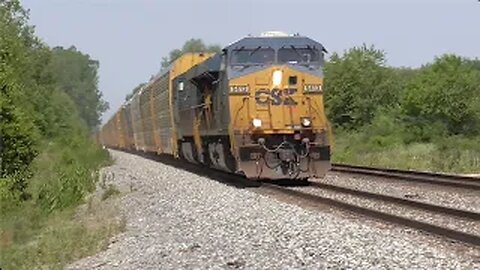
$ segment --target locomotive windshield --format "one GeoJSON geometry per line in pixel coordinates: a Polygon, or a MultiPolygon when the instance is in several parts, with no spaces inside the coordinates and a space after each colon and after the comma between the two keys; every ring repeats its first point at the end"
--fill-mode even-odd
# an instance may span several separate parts
{"type": "Polygon", "coordinates": [[[319,62],[320,58],[319,51],[315,49],[309,48],[297,48],[293,46],[289,48],[283,48],[279,49],[278,54],[278,63],[283,63],[298,64],[296,63],[304,64],[308,64],[312,62],[319,62]]]}
{"type": "Polygon", "coordinates": [[[316,66],[322,63],[322,55],[319,50],[309,47],[297,47],[291,46],[281,48],[276,51],[272,48],[259,47],[254,49],[241,48],[232,51],[232,55],[230,59],[231,65],[236,66],[263,65],[270,65],[275,63],[284,64],[289,64],[312,65],[316,66]]]}
{"type": "Polygon", "coordinates": [[[232,65],[255,64],[272,64],[275,60],[275,53],[274,49],[270,48],[263,48],[259,47],[255,49],[243,49],[233,50],[231,61],[232,65]]]}

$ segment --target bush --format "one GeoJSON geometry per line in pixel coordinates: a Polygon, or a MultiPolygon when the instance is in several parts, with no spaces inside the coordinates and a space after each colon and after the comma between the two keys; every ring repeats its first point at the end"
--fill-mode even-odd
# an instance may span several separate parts
{"type": "Polygon", "coordinates": [[[372,46],[368,48],[365,44],[361,47],[355,47],[347,51],[341,56],[334,52],[325,66],[325,98],[326,110],[329,118],[335,126],[351,129],[359,128],[371,122],[379,109],[393,107],[397,102],[397,98],[399,90],[398,81],[394,72],[385,66],[385,56],[384,52],[376,49],[372,46]]]}
{"type": "Polygon", "coordinates": [[[401,105],[405,122],[411,127],[420,140],[430,140],[434,136],[457,135],[464,135],[468,136],[480,134],[480,71],[476,70],[468,60],[454,55],[445,55],[436,59],[433,63],[422,68],[417,78],[408,84],[402,97],[401,105]]]}
{"type": "MultiPolygon", "coordinates": [[[[372,123],[356,131],[343,129],[335,130],[336,142],[332,157],[335,162],[360,165],[392,168],[461,173],[477,173],[480,166],[480,141],[477,137],[453,136],[437,136],[429,135],[429,140],[420,140],[416,133],[399,119],[395,117],[396,113],[391,111],[377,114],[372,123]]],[[[438,132],[441,128],[436,128],[434,132],[438,132]]],[[[422,128],[423,133],[428,129],[422,128]]]]}
{"type": "Polygon", "coordinates": [[[94,189],[97,178],[97,169],[108,161],[108,153],[101,149],[87,138],[81,135],[72,136],[70,142],[61,141],[49,142],[44,151],[35,162],[34,166],[36,173],[32,179],[30,192],[32,193],[38,204],[45,211],[49,212],[58,209],[63,209],[81,203],[85,195],[94,189]]]}
{"type": "Polygon", "coordinates": [[[9,177],[0,178],[0,212],[4,213],[16,208],[20,204],[21,192],[16,188],[17,182],[19,178],[14,175],[9,177]]]}
{"type": "Polygon", "coordinates": [[[96,230],[89,230],[74,220],[74,214],[75,207],[82,203],[86,194],[92,191],[98,178],[98,168],[109,161],[107,152],[99,147],[82,134],[73,135],[70,144],[62,140],[51,142],[45,142],[42,146],[42,151],[32,163],[33,176],[29,181],[27,192],[32,195],[28,201],[20,200],[18,192],[10,187],[16,178],[8,178],[0,180],[0,247],[2,251],[0,255],[0,265],[14,269],[30,269],[46,264],[45,268],[52,269],[52,267],[60,269],[69,260],[88,254],[93,250],[98,250],[98,245],[118,229],[110,229],[110,223],[115,221],[103,221],[96,230]]]}
{"type": "MultiPolygon", "coordinates": [[[[27,197],[25,191],[28,179],[31,175],[30,165],[37,154],[37,142],[38,138],[33,123],[22,113],[21,109],[13,106],[4,102],[0,111],[0,181],[8,181],[8,187],[12,193],[18,193],[24,198],[27,197]],[[9,178],[4,180],[2,178],[9,178]]],[[[3,186],[1,193],[7,192],[5,189],[7,185],[3,186]]],[[[17,196],[12,194],[12,198],[17,196]]],[[[5,98],[1,100],[7,101],[5,98]]]]}

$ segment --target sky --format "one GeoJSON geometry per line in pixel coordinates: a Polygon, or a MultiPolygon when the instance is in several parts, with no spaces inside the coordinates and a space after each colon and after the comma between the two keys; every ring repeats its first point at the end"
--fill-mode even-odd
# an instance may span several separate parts
{"type": "Polygon", "coordinates": [[[321,42],[329,52],[342,52],[354,46],[359,46],[364,43],[385,51],[388,65],[416,67],[433,60],[435,56],[447,53],[453,53],[468,57],[480,57],[480,1],[473,0],[319,0],[123,0],[23,0],[22,5],[30,11],[30,24],[35,25],[36,33],[49,46],[75,47],[100,62],[99,77],[99,88],[112,108],[102,117],[105,122],[122,104],[126,95],[138,84],[146,81],[160,70],[161,59],[173,49],[181,47],[185,41],[191,38],[201,38],[207,43],[226,45],[250,34],[257,35],[264,31],[275,30],[304,35],[321,42]]]}

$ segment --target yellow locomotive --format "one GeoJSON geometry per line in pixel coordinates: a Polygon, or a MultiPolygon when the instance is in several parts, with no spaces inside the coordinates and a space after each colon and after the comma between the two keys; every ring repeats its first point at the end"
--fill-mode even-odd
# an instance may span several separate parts
{"type": "Polygon", "coordinates": [[[321,44],[307,37],[271,32],[258,37],[246,37],[227,46],[219,54],[195,53],[184,54],[134,95],[102,128],[100,134],[101,142],[108,147],[172,155],[194,163],[244,175],[251,179],[305,179],[311,177],[321,177],[330,169],[330,131],[323,104],[323,75],[322,71],[325,49],[321,44]]]}

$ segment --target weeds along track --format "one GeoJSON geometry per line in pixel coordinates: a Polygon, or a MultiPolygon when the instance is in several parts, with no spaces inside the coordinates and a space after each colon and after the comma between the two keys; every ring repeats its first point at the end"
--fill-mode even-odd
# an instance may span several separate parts
{"type": "Polygon", "coordinates": [[[196,174],[204,176],[216,181],[242,189],[247,188],[254,192],[274,198],[282,201],[300,206],[319,210],[332,209],[338,209],[354,215],[358,215],[384,222],[413,228],[431,234],[451,239],[460,242],[480,247],[480,213],[458,209],[381,194],[368,192],[335,185],[316,182],[274,181],[252,181],[241,176],[210,169],[174,159],[168,156],[144,155],[143,156],[196,174]]]}
{"type": "Polygon", "coordinates": [[[332,170],[337,172],[364,175],[374,176],[397,179],[407,181],[433,184],[458,188],[463,188],[471,190],[480,190],[480,178],[467,176],[448,174],[425,172],[403,170],[382,168],[371,167],[341,164],[332,164],[332,170]]]}

